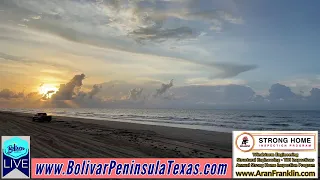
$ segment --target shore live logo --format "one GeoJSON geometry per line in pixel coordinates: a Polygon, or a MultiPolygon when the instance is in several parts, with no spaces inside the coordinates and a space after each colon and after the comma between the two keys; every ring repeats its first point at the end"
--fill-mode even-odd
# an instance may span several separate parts
{"type": "Polygon", "coordinates": [[[2,171],[1,178],[4,179],[30,179],[30,136],[2,136],[1,140],[1,173],[2,171]]]}

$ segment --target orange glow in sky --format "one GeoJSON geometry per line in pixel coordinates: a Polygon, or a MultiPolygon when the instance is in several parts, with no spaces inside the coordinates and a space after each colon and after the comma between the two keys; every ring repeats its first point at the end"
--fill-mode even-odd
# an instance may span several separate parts
{"type": "Polygon", "coordinates": [[[40,86],[38,90],[39,94],[43,95],[47,95],[48,98],[51,98],[52,95],[58,91],[58,88],[55,86],[51,84],[44,84],[40,86]]]}

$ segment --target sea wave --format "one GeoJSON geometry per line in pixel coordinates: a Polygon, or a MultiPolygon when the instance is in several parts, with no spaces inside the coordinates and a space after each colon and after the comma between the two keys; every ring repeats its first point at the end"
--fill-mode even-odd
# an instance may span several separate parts
{"type": "Polygon", "coordinates": [[[238,117],[251,118],[266,118],[266,116],[262,115],[241,115],[238,117]]]}
{"type": "Polygon", "coordinates": [[[64,116],[93,119],[121,121],[139,123],[174,126],[181,127],[230,132],[233,130],[320,130],[320,112],[315,112],[311,113],[298,111],[250,111],[216,110],[190,110],[158,109],[77,109],[58,108],[53,109],[47,108],[49,109],[0,109],[6,111],[20,112],[27,113],[46,112],[55,116],[64,116]]]}

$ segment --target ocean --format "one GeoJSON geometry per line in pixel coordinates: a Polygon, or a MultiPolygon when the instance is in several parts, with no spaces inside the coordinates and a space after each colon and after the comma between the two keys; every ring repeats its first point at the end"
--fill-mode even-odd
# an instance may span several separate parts
{"type": "Polygon", "coordinates": [[[52,109],[0,109],[0,111],[8,111],[29,113],[46,112],[51,115],[56,116],[62,116],[82,118],[102,120],[117,121],[166,126],[187,128],[194,129],[199,129],[211,131],[230,132],[233,130],[306,130],[320,131],[320,111],[265,111],[243,110],[189,110],[167,109],[89,109],[81,108],[77,109],[63,108],[54,108],[52,109]]]}

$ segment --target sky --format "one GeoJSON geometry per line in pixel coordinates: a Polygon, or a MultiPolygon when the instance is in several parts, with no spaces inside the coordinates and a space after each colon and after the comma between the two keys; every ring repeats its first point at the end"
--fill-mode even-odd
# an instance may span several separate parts
{"type": "Polygon", "coordinates": [[[205,107],[245,108],[304,109],[317,109],[320,95],[320,68],[318,47],[320,47],[319,1],[313,0],[306,2],[296,0],[268,1],[241,0],[165,0],[161,1],[125,0],[71,0],[67,1],[55,0],[48,1],[32,0],[1,0],[0,8],[0,107],[164,107],[185,107],[192,108],[205,107]]]}

